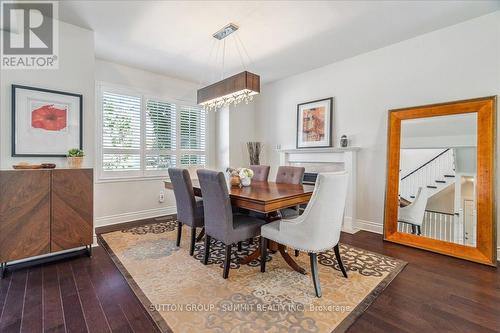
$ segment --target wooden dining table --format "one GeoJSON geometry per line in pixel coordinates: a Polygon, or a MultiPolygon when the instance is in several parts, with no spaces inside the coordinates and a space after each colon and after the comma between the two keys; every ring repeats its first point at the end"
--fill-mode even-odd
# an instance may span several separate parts
{"type": "MultiPolygon", "coordinates": [[[[262,182],[252,181],[251,185],[246,187],[232,187],[228,186],[228,190],[232,206],[257,212],[265,214],[267,220],[270,222],[280,217],[275,213],[281,209],[308,203],[312,195],[314,189],[314,185],[303,185],[268,182],[262,182]]],[[[271,249],[276,248],[290,267],[298,272],[305,274],[305,270],[296,263],[288,253],[285,246],[268,242],[271,249]]],[[[241,260],[240,263],[246,264],[260,257],[260,247],[256,251],[241,260]]],[[[202,197],[201,189],[198,180],[192,180],[195,197],[196,196],[202,197]]],[[[173,184],[169,181],[165,181],[165,189],[173,189],[173,184]]]]}

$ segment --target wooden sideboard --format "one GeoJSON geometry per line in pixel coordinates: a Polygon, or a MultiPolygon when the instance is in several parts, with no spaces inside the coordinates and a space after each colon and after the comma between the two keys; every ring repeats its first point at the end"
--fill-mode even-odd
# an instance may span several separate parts
{"type": "Polygon", "coordinates": [[[93,240],[93,169],[39,169],[37,170],[0,170],[0,259],[2,274],[8,262],[85,246],[90,253],[93,240]]]}

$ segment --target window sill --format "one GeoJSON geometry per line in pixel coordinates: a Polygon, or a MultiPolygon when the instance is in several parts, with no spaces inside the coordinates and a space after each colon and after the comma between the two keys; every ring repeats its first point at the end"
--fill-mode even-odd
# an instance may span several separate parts
{"type": "Polygon", "coordinates": [[[121,182],[130,182],[147,181],[162,180],[162,181],[166,180],[170,180],[168,176],[124,176],[120,177],[102,177],[95,181],[96,184],[114,183],[121,182]]]}

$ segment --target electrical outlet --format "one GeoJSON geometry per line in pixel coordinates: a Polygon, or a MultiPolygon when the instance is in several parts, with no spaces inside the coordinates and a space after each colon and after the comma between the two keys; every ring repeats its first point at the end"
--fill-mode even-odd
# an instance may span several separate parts
{"type": "Polygon", "coordinates": [[[159,196],[159,202],[162,203],[165,201],[165,193],[164,191],[160,191],[159,196]]]}

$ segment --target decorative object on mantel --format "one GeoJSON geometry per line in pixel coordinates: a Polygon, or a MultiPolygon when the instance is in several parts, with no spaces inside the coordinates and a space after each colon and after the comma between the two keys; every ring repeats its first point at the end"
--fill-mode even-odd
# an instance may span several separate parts
{"type": "Polygon", "coordinates": [[[252,177],[254,176],[254,173],[252,169],[246,168],[241,168],[240,167],[238,175],[239,174],[241,186],[250,186],[252,177]]]}
{"type": "Polygon", "coordinates": [[[68,167],[71,168],[81,168],[83,161],[84,154],[83,150],[77,148],[73,148],[68,151],[67,159],[68,161],[68,167]]]}
{"type": "Polygon", "coordinates": [[[228,167],[226,170],[226,172],[229,176],[230,180],[230,185],[233,187],[240,187],[241,185],[241,183],[239,175],[239,170],[237,169],[228,167]]]}
{"type": "Polygon", "coordinates": [[[319,148],[332,147],[332,123],[333,113],[332,109],[333,103],[333,97],[328,98],[304,103],[302,103],[297,105],[297,127],[296,148],[319,148]]]}
{"type": "MultiPolygon", "coordinates": [[[[226,38],[240,28],[233,23],[230,23],[212,35],[216,39],[222,42],[222,56],[221,80],[208,86],[202,88],[197,91],[197,103],[203,106],[206,111],[215,111],[222,107],[233,104],[234,105],[244,102],[247,104],[253,99],[253,96],[260,93],[260,79],[259,75],[247,71],[241,53],[240,46],[250,61],[247,51],[237,33],[232,35],[233,40],[241,60],[242,66],[245,70],[237,74],[230,77],[224,78],[224,65],[226,38]]],[[[221,44],[217,44],[216,59],[218,55],[218,51],[221,44]]],[[[209,54],[212,55],[213,47],[209,54]]]]}
{"type": "Polygon", "coordinates": [[[340,141],[340,145],[342,148],[346,148],[348,145],[348,139],[346,135],[342,135],[340,141]]]}
{"type": "Polygon", "coordinates": [[[65,157],[67,150],[71,147],[82,147],[82,119],[83,99],[82,95],[78,94],[12,84],[12,156],[53,157],[65,157]]]}
{"type": "Polygon", "coordinates": [[[260,165],[260,156],[262,149],[262,143],[260,142],[247,142],[247,149],[249,153],[250,165],[260,165]]]}

